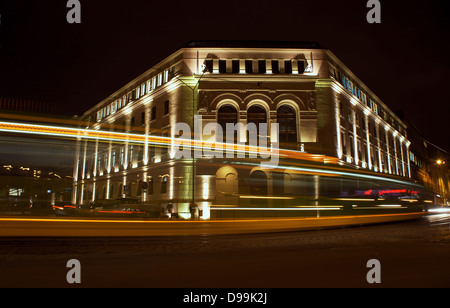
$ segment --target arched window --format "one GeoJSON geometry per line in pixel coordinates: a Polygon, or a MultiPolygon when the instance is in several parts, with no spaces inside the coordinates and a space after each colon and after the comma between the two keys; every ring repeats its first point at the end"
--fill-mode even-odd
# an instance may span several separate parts
{"type": "Polygon", "coordinates": [[[224,132],[226,128],[226,124],[229,123],[236,124],[237,122],[237,111],[235,107],[231,105],[223,105],[218,111],[218,124],[220,124],[224,132]]]}
{"type": "MultiPolygon", "coordinates": [[[[266,111],[262,106],[258,105],[252,105],[247,111],[247,122],[250,123],[254,123],[256,126],[257,134],[256,138],[263,137],[267,137],[267,130],[263,131],[264,130],[260,130],[259,124],[262,124],[267,123],[267,118],[266,111]]],[[[246,139],[249,140],[249,138],[246,139]]]]}
{"type": "Polygon", "coordinates": [[[251,195],[258,196],[266,196],[267,194],[267,177],[265,173],[262,171],[258,170],[253,172],[252,172],[250,176],[250,189],[251,195]]]}
{"type": "Polygon", "coordinates": [[[288,105],[283,105],[278,108],[277,113],[277,122],[279,125],[279,144],[288,143],[297,143],[297,117],[294,108],[288,105]]]}
{"type": "MultiPolygon", "coordinates": [[[[238,122],[238,113],[235,107],[227,104],[219,108],[217,117],[218,119],[218,124],[222,127],[223,135],[223,140],[225,143],[226,139],[226,123],[230,123],[234,125],[238,122]]],[[[234,132],[234,138],[236,142],[237,136],[237,131],[234,132]]]]}

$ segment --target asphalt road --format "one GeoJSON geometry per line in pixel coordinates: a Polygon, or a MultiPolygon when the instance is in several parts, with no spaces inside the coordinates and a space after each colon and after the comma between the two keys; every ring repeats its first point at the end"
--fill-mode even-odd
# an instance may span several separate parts
{"type": "Polygon", "coordinates": [[[179,288],[257,288],[386,287],[450,287],[450,213],[439,213],[412,221],[332,229],[248,234],[146,236],[112,237],[0,237],[0,288],[18,287],[102,287],[107,288],[124,287],[179,288]],[[69,269],[66,262],[71,259],[77,259],[80,263],[81,283],[69,284],[66,279],[69,269]],[[367,267],[367,260],[375,259],[380,262],[379,272],[382,283],[369,283],[365,277],[371,269],[367,267]]]}

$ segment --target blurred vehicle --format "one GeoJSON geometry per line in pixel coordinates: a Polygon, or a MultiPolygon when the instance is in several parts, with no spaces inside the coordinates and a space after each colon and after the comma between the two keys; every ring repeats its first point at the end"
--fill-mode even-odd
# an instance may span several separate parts
{"type": "Polygon", "coordinates": [[[69,216],[80,215],[82,212],[82,206],[80,205],[74,205],[67,202],[56,202],[52,207],[53,211],[56,216],[69,216]]]}
{"type": "Polygon", "coordinates": [[[93,201],[89,206],[90,210],[90,214],[96,216],[110,216],[114,217],[117,216],[140,217],[150,217],[150,213],[148,209],[148,205],[141,203],[139,199],[135,198],[119,198],[115,199],[101,199],[93,201]]]}

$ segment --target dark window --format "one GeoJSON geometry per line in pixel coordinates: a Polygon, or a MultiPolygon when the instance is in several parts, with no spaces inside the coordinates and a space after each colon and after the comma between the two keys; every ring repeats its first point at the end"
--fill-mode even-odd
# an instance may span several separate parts
{"type": "Polygon", "coordinates": [[[245,69],[246,73],[253,73],[253,61],[251,60],[245,60],[245,69]]]}
{"type": "Polygon", "coordinates": [[[148,195],[152,195],[153,193],[153,180],[151,178],[148,180],[148,184],[147,193],[148,195]]]}
{"type": "Polygon", "coordinates": [[[151,113],[151,120],[155,120],[156,118],[156,106],[154,106],[153,108],[152,106],[151,113]]]}
{"type": "Polygon", "coordinates": [[[142,112],[141,115],[141,125],[144,126],[145,126],[145,112],[142,112]]]}
{"type": "Polygon", "coordinates": [[[250,185],[251,195],[258,196],[266,196],[267,194],[267,177],[265,173],[262,171],[258,170],[253,172],[250,176],[250,185]]]}
{"type": "Polygon", "coordinates": [[[298,72],[299,74],[303,74],[305,70],[305,62],[302,60],[298,60],[298,72]]]}
{"type": "Polygon", "coordinates": [[[297,139],[296,114],[294,108],[288,105],[284,105],[277,109],[277,121],[279,125],[279,140],[280,144],[287,143],[296,143],[297,139]]]}
{"type": "Polygon", "coordinates": [[[167,99],[164,103],[164,113],[165,115],[169,114],[169,102],[167,99]]]}
{"type": "Polygon", "coordinates": [[[232,60],[232,73],[236,74],[240,73],[240,60],[232,60]]]}
{"type": "Polygon", "coordinates": [[[279,68],[279,64],[278,60],[272,60],[272,73],[274,74],[278,74],[280,73],[279,68]]]}
{"type": "Polygon", "coordinates": [[[266,60],[259,60],[258,63],[258,73],[263,74],[267,73],[266,72],[266,60]]]}
{"type": "Polygon", "coordinates": [[[226,60],[219,60],[219,73],[226,73],[226,60]]]}
{"type": "MultiPolygon", "coordinates": [[[[223,105],[218,111],[218,124],[222,127],[223,135],[223,140],[225,143],[226,139],[226,125],[227,123],[231,123],[235,125],[237,122],[238,114],[236,108],[231,105],[223,105]]],[[[236,132],[235,130],[234,135],[235,140],[237,140],[237,130],[236,132]]]]}
{"type": "Polygon", "coordinates": [[[134,115],[131,119],[130,124],[130,130],[134,130],[135,124],[135,118],[134,115]]]}
{"type": "Polygon", "coordinates": [[[292,72],[292,64],[291,60],[286,60],[285,63],[285,73],[287,74],[291,74],[292,72]]]}
{"type": "Polygon", "coordinates": [[[213,60],[205,60],[205,64],[207,72],[212,73],[213,71],[213,60]]]}
{"type": "MultiPolygon", "coordinates": [[[[267,123],[267,120],[266,111],[262,106],[258,105],[252,105],[247,111],[247,122],[250,123],[255,123],[257,131],[257,135],[256,137],[258,141],[261,134],[261,136],[267,136],[267,132],[261,131],[260,130],[259,124],[267,123]]],[[[250,140],[251,137],[249,136],[248,140],[250,140]]],[[[255,135],[254,137],[251,138],[255,138],[255,135]]]]}

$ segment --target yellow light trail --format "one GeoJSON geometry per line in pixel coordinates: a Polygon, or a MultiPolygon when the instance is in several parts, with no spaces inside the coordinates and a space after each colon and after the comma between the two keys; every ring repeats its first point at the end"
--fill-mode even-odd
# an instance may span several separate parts
{"type": "Polygon", "coordinates": [[[172,145],[185,146],[197,149],[211,149],[236,152],[241,153],[255,153],[268,154],[297,159],[320,162],[337,163],[339,159],[317,154],[311,154],[293,150],[279,149],[277,154],[269,148],[238,144],[223,143],[198,140],[193,140],[158,136],[104,131],[98,130],[75,128],[23,123],[4,122],[0,122],[0,131],[12,133],[18,133],[70,138],[79,139],[84,139],[99,140],[121,142],[127,141],[136,143],[168,146],[172,145]]]}

